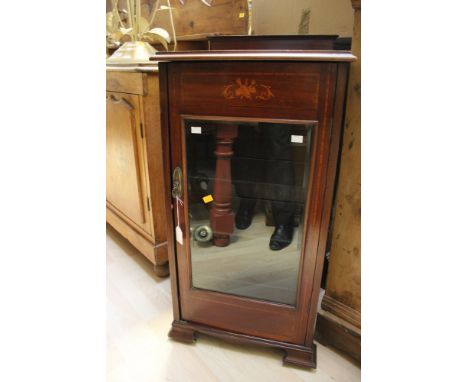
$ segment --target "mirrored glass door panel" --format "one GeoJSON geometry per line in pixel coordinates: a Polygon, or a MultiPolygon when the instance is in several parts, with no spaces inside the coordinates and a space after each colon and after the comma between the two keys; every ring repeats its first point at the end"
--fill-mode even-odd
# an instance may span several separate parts
{"type": "Polygon", "coordinates": [[[295,305],[303,240],[304,213],[307,195],[314,124],[310,122],[281,121],[267,122],[260,121],[184,119],[186,157],[187,197],[190,227],[190,247],[193,287],[286,304],[295,305]]]}

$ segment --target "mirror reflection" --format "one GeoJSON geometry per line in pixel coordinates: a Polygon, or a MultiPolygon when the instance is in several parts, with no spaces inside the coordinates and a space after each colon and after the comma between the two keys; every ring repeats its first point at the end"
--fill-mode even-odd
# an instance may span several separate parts
{"type": "Polygon", "coordinates": [[[185,120],[185,127],[189,222],[190,226],[190,247],[192,266],[192,282],[194,287],[265,300],[295,305],[302,243],[304,215],[309,169],[312,123],[304,124],[274,122],[185,120]]]}

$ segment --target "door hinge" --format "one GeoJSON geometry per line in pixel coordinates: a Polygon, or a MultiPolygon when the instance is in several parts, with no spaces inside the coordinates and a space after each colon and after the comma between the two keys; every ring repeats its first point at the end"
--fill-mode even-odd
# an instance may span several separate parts
{"type": "Polygon", "coordinates": [[[149,197],[145,198],[147,199],[147,208],[149,212],[150,210],[150,201],[149,197]]]}
{"type": "Polygon", "coordinates": [[[142,139],[144,137],[143,130],[143,125],[140,121],[140,133],[142,139]]]}

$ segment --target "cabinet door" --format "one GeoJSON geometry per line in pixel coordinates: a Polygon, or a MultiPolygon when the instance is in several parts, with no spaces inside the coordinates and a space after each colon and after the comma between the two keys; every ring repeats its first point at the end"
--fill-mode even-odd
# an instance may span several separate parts
{"type": "Polygon", "coordinates": [[[134,227],[151,235],[150,217],[148,211],[149,203],[147,189],[144,144],[140,128],[141,121],[139,103],[139,96],[135,95],[108,92],[106,98],[106,161],[107,165],[106,184],[106,193],[107,205],[134,227]]]}

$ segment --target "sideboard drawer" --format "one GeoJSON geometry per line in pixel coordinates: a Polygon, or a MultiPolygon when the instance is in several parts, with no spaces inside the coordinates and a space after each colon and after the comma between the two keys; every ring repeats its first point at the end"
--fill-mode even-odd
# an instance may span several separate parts
{"type": "Polygon", "coordinates": [[[119,92],[140,95],[145,95],[147,92],[147,83],[146,74],[142,73],[135,73],[119,72],[107,71],[106,78],[106,91],[119,92]]]}

